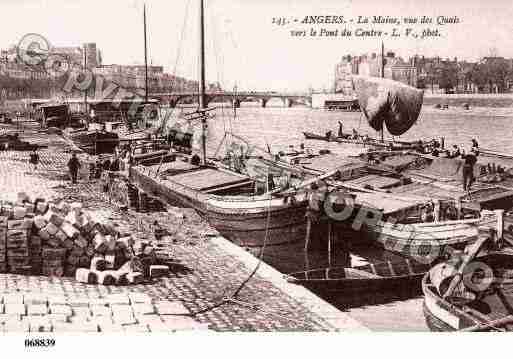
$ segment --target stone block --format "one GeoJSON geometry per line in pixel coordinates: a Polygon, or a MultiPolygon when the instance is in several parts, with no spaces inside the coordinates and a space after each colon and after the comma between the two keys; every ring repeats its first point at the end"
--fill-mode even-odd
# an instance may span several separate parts
{"type": "Polygon", "coordinates": [[[82,322],[60,323],[55,323],[54,330],[56,332],[82,333],[98,333],[98,326],[96,323],[87,321],[86,322],[82,322]]]}
{"type": "Polygon", "coordinates": [[[52,324],[53,325],[56,323],[67,323],[69,318],[69,316],[64,314],[49,314],[46,316],[48,319],[52,324]]]}
{"type": "Polygon", "coordinates": [[[130,303],[130,300],[127,294],[121,293],[117,294],[110,294],[105,297],[107,301],[111,306],[116,305],[127,305],[127,307],[130,303]]]}
{"type": "MultiPolygon", "coordinates": [[[[29,261],[29,251],[28,247],[19,247],[15,249],[11,248],[7,250],[7,258],[11,260],[15,258],[12,257],[18,257],[25,258],[29,261]]],[[[28,265],[29,263],[25,261],[23,262],[24,264],[22,265],[28,265]]]]}
{"type": "Polygon", "coordinates": [[[48,222],[46,226],[42,229],[45,231],[49,234],[51,235],[49,236],[54,236],[59,230],[59,226],[58,226],[51,222],[48,222]]]}
{"type": "Polygon", "coordinates": [[[48,308],[46,304],[31,304],[27,305],[27,315],[30,316],[42,316],[48,314],[48,308]]]}
{"type": "Polygon", "coordinates": [[[9,303],[11,304],[5,304],[5,314],[14,315],[26,315],[26,308],[24,304],[15,304],[9,303]]]}
{"type": "Polygon", "coordinates": [[[127,274],[127,279],[130,284],[139,284],[143,282],[144,280],[144,275],[140,272],[132,272],[127,274]]]}
{"type": "Polygon", "coordinates": [[[55,238],[59,240],[59,245],[63,245],[62,244],[68,237],[63,231],[59,229],[55,235],[54,236],[55,238]]]}
{"type": "Polygon", "coordinates": [[[150,314],[154,314],[155,312],[155,308],[152,304],[144,303],[135,303],[137,304],[132,304],[132,306],[134,313],[139,314],[145,315],[150,314]]]}
{"type": "Polygon", "coordinates": [[[30,328],[30,325],[28,321],[23,319],[22,320],[18,319],[6,321],[4,324],[4,331],[7,333],[18,333],[22,332],[24,333],[29,332],[30,328]]]}
{"type": "Polygon", "coordinates": [[[67,297],[62,295],[54,294],[48,294],[48,303],[50,306],[55,305],[66,305],[68,302],[67,297]]]}
{"type": "Polygon", "coordinates": [[[72,310],[73,310],[73,314],[76,316],[88,317],[91,316],[91,311],[90,307],[73,307],[72,310]]]}
{"type": "Polygon", "coordinates": [[[64,248],[57,248],[43,247],[42,252],[42,257],[46,260],[61,260],[65,257],[66,249],[64,248]]]}
{"type": "Polygon", "coordinates": [[[73,314],[72,307],[68,305],[64,304],[53,304],[49,306],[49,310],[51,314],[58,315],[63,315],[67,317],[72,316],[73,314]]]}
{"type": "Polygon", "coordinates": [[[150,268],[150,277],[152,278],[156,278],[166,276],[170,275],[169,274],[169,267],[165,265],[151,265],[150,268]]]}
{"type": "Polygon", "coordinates": [[[98,276],[98,284],[105,285],[115,285],[116,283],[116,279],[113,271],[109,271],[105,270],[106,271],[96,272],[98,276]]]}
{"type": "Polygon", "coordinates": [[[27,213],[27,209],[24,207],[19,206],[15,206],[13,209],[13,215],[14,219],[23,219],[27,213]]]}
{"type": "Polygon", "coordinates": [[[79,268],[76,270],[75,277],[78,282],[79,282],[87,284],[94,284],[98,283],[98,273],[85,268],[79,268]]]}
{"type": "MultiPolygon", "coordinates": [[[[4,313],[3,310],[1,315],[0,313],[0,324],[3,324],[8,321],[17,321],[21,320],[21,316],[17,314],[2,314],[4,313]]],[[[3,303],[2,305],[2,311],[3,309],[3,303]]]]}
{"type": "Polygon", "coordinates": [[[48,303],[48,299],[46,294],[40,293],[29,293],[31,292],[24,294],[24,302],[25,304],[34,305],[45,305],[48,303]]]}
{"type": "Polygon", "coordinates": [[[190,315],[190,311],[180,302],[174,301],[160,301],[155,303],[155,307],[157,311],[158,314],[163,315],[190,315]]]}
{"type": "Polygon", "coordinates": [[[47,224],[47,222],[43,216],[39,215],[38,215],[34,217],[34,226],[40,230],[46,226],[47,224]]]}
{"type": "Polygon", "coordinates": [[[149,330],[148,325],[144,324],[133,324],[129,325],[124,325],[123,327],[125,332],[130,333],[145,333],[149,332],[149,330]]]}
{"type": "Polygon", "coordinates": [[[133,314],[129,313],[131,314],[116,314],[112,316],[114,323],[114,324],[125,325],[136,324],[136,320],[133,314]]]}
{"type": "Polygon", "coordinates": [[[1,295],[3,298],[1,302],[5,304],[23,304],[24,302],[24,295],[21,293],[3,293],[5,294],[1,295]]]}
{"type": "Polygon", "coordinates": [[[162,319],[166,325],[169,329],[174,331],[197,330],[208,330],[210,325],[201,323],[190,317],[184,316],[164,316],[162,319]]]}
{"type": "Polygon", "coordinates": [[[102,323],[98,324],[100,331],[100,332],[109,333],[119,333],[124,332],[124,329],[122,325],[114,323],[110,324],[106,323],[102,323]]]}
{"type": "Polygon", "coordinates": [[[152,299],[148,294],[136,292],[132,292],[128,294],[128,297],[130,301],[132,304],[139,303],[143,303],[150,304],[152,303],[152,299]]]}
{"type": "Polygon", "coordinates": [[[46,202],[42,201],[41,201],[37,203],[36,208],[36,212],[40,214],[45,214],[48,209],[48,204],[46,202]]]}
{"type": "Polygon", "coordinates": [[[52,330],[52,324],[50,320],[48,318],[44,317],[42,317],[34,316],[30,317],[31,316],[27,317],[28,323],[29,321],[30,332],[51,332],[52,330]]]}
{"type": "Polygon", "coordinates": [[[109,306],[99,305],[92,305],[91,308],[92,315],[95,317],[100,316],[102,317],[105,316],[110,318],[112,315],[112,311],[110,307],[109,306]]]}

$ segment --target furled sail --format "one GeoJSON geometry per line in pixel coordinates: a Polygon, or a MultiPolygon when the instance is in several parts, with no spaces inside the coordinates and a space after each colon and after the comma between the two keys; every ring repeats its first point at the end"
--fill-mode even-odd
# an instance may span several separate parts
{"type": "Polygon", "coordinates": [[[357,93],[359,104],[370,126],[377,131],[382,130],[384,124],[392,135],[397,136],[402,135],[411,128],[418,118],[421,108],[423,100],[423,91],[417,89],[399,82],[387,79],[372,77],[354,76],[352,80],[354,89],[357,93]]]}

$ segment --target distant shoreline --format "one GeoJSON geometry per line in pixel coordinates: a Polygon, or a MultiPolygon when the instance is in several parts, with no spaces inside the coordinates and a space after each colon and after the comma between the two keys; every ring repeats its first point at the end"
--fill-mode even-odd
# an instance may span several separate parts
{"type": "Polygon", "coordinates": [[[423,106],[447,105],[450,107],[462,107],[467,104],[471,107],[481,107],[504,108],[513,107],[513,93],[501,94],[431,94],[425,93],[423,106]]]}
{"type": "Polygon", "coordinates": [[[501,98],[508,99],[513,99],[513,93],[504,93],[496,94],[480,93],[458,94],[436,94],[425,92],[424,94],[424,98],[429,98],[452,99],[497,99],[501,98]]]}

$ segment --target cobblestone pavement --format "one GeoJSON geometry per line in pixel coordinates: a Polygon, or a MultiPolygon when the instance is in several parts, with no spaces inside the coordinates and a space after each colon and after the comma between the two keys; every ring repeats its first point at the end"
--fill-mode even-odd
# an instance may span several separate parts
{"type": "MultiPolygon", "coordinates": [[[[224,297],[230,295],[249,275],[250,271],[245,265],[208,239],[213,231],[193,211],[173,209],[167,212],[139,213],[131,211],[121,213],[102,196],[97,183],[82,179],[78,185],[70,185],[65,173],[70,147],[60,136],[37,132],[35,126],[28,126],[20,136],[23,140],[49,146],[40,151],[41,164],[34,172],[28,162],[29,152],[0,151],[0,200],[15,200],[17,192],[24,191],[31,197],[58,198],[82,201],[86,209],[97,210],[120,226],[120,231],[130,233],[138,240],[152,240],[151,224],[155,219],[171,233],[168,242],[156,244],[171,253],[173,263],[170,276],[145,284],[119,287],[81,284],[70,278],[55,278],[6,274],[0,274],[0,318],[3,331],[23,330],[92,331],[98,329],[108,331],[153,331],[207,328],[217,331],[327,331],[335,329],[324,319],[308,310],[306,306],[257,274],[244,287],[237,297],[239,303],[230,302],[217,306],[224,297]],[[69,313],[71,318],[63,323],[69,313]]],[[[0,132],[13,131],[8,126],[0,127],[0,132]]],[[[81,155],[81,160],[86,162],[87,156],[81,155]]]]}

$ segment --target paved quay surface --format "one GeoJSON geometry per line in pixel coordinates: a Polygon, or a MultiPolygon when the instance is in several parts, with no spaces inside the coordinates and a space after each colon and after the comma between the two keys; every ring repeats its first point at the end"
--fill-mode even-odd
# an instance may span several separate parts
{"type": "MultiPolygon", "coordinates": [[[[95,211],[115,222],[121,232],[131,233],[137,241],[152,240],[151,223],[156,220],[171,233],[169,242],[155,244],[169,252],[174,262],[170,276],[145,284],[126,286],[106,286],[81,284],[70,278],[0,274],[0,328],[2,332],[23,331],[80,331],[84,332],[109,331],[141,332],[207,329],[218,331],[307,331],[366,330],[363,325],[313,295],[301,287],[286,283],[278,272],[263,262],[257,274],[241,289],[236,301],[223,302],[223,298],[230,296],[249,275],[257,263],[257,259],[242,249],[219,237],[191,210],[173,209],[167,212],[138,213],[131,211],[121,213],[99,192],[99,183],[83,179],[76,185],[70,185],[66,171],[66,164],[70,157],[70,145],[57,135],[37,132],[36,125],[26,125],[20,136],[22,140],[49,146],[39,152],[41,163],[34,172],[28,162],[29,152],[0,151],[0,200],[15,200],[17,193],[23,191],[30,196],[83,202],[84,208],[95,211]]],[[[13,131],[12,127],[0,125],[0,133],[13,131]]],[[[87,160],[86,155],[79,155],[82,162],[87,160]]]]}

